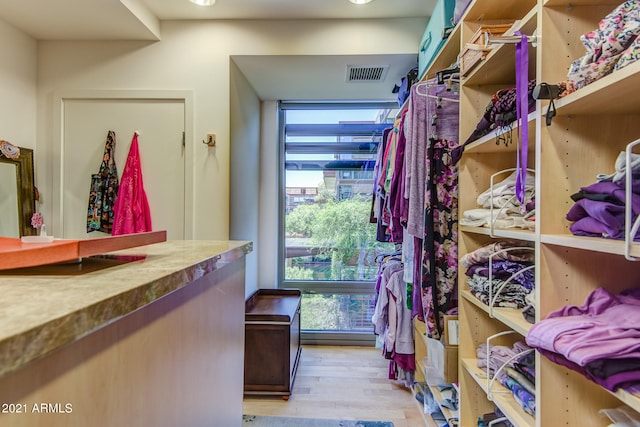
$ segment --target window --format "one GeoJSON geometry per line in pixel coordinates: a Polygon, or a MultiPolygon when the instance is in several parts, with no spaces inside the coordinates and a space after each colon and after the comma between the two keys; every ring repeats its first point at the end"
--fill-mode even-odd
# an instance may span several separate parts
{"type": "Polygon", "coordinates": [[[298,288],[303,291],[302,312],[302,329],[306,332],[342,334],[362,333],[372,339],[371,315],[373,314],[377,271],[376,256],[393,251],[392,244],[376,241],[376,224],[370,222],[373,196],[374,167],[385,129],[392,125],[397,111],[397,103],[326,104],[306,103],[280,103],[281,145],[281,182],[282,206],[280,268],[281,286],[298,288]]]}

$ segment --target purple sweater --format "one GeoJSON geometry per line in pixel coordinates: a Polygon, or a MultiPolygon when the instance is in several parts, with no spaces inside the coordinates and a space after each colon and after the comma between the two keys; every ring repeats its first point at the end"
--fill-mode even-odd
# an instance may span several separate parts
{"type": "Polygon", "coordinates": [[[548,315],[546,319],[533,325],[526,337],[527,345],[557,353],[576,364],[583,367],[588,363],[601,359],[619,359],[640,358],[640,292],[640,288],[631,289],[614,296],[603,288],[597,288],[589,294],[583,306],[567,306],[548,315]]]}
{"type": "MultiPolygon", "coordinates": [[[[573,234],[581,236],[589,236],[604,237],[614,239],[624,239],[625,227],[625,190],[613,182],[600,182],[580,189],[585,197],[577,201],[565,216],[567,220],[575,222],[569,227],[573,234]],[[611,201],[592,200],[588,198],[588,194],[608,195],[611,201]]],[[[632,193],[632,209],[635,216],[640,212],[640,196],[632,193]]],[[[640,236],[637,235],[634,240],[640,240],[640,236]]]]}

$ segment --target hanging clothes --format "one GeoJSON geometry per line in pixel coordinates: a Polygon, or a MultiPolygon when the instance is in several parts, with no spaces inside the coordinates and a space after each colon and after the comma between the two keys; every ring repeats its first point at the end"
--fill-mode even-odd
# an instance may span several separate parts
{"type": "Polygon", "coordinates": [[[416,95],[425,99],[425,115],[428,121],[427,137],[423,143],[425,147],[425,175],[423,219],[424,223],[424,233],[421,237],[418,276],[422,294],[421,304],[423,319],[427,326],[427,331],[432,338],[438,339],[442,335],[444,324],[444,316],[457,307],[457,261],[458,245],[457,230],[458,208],[458,169],[452,159],[452,151],[458,145],[459,103],[459,93],[446,84],[439,84],[435,78],[423,83],[424,87],[418,87],[416,95]]]}
{"type": "Polygon", "coordinates": [[[376,161],[374,168],[374,176],[372,192],[372,200],[370,212],[370,223],[376,224],[376,240],[380,242],[387,242],[390,240],[390,236],[386,232],[386,224],[384,224],[382,211],[384,202],[384,191],[378,184],[381,173],[383,156],[386,149],[387,140],[392,129],[391,127],[384,129],[382,139],[378,148],[376,161]]]}
{"type": "Polygon", "coordinates": [[[410,310],[411,316],[427,322],[428,334],[437,339],[442,332],[444,316],[457,308],[456,290],[457,266],[458,169],[452,159],[452,152],[459,142],[458,134],[459,92],[457,84],[450,84],[460,75],[451,75],[452,80],[438,83],[435,79],[417,83],[412,86],[407,110],[398,117],[384,141],[384,152],[377,153],[375,189],[380,210],[372,209],[385,226],[384,230],[390,241],[402,244],[403,260],[403,271],[402,282],[405,293],[403,308],[410,310]]]}
{"type": "Polygon", "coordinates": [[[440,338],[444,325],[444,315],[457,306],[457,276],[458,264],[457,260],[458,246],[457,220],[458,216],[458,178],[457,167],[452,165],[450,152],[458,143],[441,139],[431,143],[430,151],[434,154],[427,159],[430,178],[426,186],[425,229],[425,236],[422,243],[422,286],[423,298],[422,303],[425,321],[433,338],[440,338]]]}
{"type": "Polygon", "coordinates": [[[150,211],[146,194],[144,188],[141,164],[138,145],[138,134],[134,133],[131,145],[121,180],[121,185],[118,196],[115,202],[114,211],[114,221],[112,235],[118,235],[152,231],[152,225],[150,211]]]}
{"type": "Polygon", "coordinates": [[[412,86],[408,109],[406,117],[407,122],[406,133],[405,158],[405,174],[404,197],[408,200],[407,213],[407,222],[406,227],[408,232],[415,237],[422,238],[424,234],[424,200],[425,170],[426,142],[428,137],[427,120],[427,97],[420,94],[425,90],[426,82],[421,82],[412,86]]]}
{"type": "Polygon", "coordinates": [[[379,271],[376,286],[376,302],[372,322],[375,334],[379,336],[382,344],[382,354],[389,361],[389,379],[396,380],[409,389],[414,380],[415,362],[415,350],[413,340],[413,332],[411,311],[408,307],[407,294],[407,284],[403,279],[404,274],[402,258],[397,255],[390,255],[379,261],[379,271]]]}
{"type": "Polygon", "coordinates": [[[104,150],[103,159],[98,173],[92,175],[88,206],[86,232],[100,231],[111,234],[114,217],[114,213],[113,209],[116,197],[118,193],[118,177],[115,159],[116,135],[114,131],[108,131],[104,150]]]}

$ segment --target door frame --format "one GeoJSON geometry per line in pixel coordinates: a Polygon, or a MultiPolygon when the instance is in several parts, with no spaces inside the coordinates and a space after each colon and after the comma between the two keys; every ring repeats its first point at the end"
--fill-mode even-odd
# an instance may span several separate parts
{"type": "Polygon", "coordinates": [[[63,222],[64,214],[64,150],[65,146],[64,133],[65,101],[101,100],[120,100],[125,101],[129,100],[156,101],[166,100],[175,101],[182,101],[184,105],[184,128],[185,154],[184,175],[185,195],[184,228],[183,232],[186,240],[192,240],[194,235],[195,214],[194,203],[195,199],[194,128],[194,92],[189,90],[68,90],[54,93],[53,98],[53,119],[52,172],[53,183],[52,196],[52,222],[55,226],[56,235],[63,236],[65,231],[63,222]]]}

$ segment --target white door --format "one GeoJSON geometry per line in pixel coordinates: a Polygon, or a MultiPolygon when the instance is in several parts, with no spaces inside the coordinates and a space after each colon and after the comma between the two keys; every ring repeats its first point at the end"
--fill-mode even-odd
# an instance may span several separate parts
{"type": "Polygon", "coordinates": [[[138,140],[144,186],[150,206],[153,230],[167,230],[167,240],[184,239],[185,221],[185,161],[183,137],[185,126],[185,102],[179,99],[66,99],[64,105],[62,155],[63,193],[61,211],[64,238],[79,239],[101,237],[107,234],[96,231],[86,233],[87,213],[91,176],[99,171],[109,130],[116,132],[115,156],[119,180],[122,175],[133,136],[135,131],[139,132],[138,140]]]}

